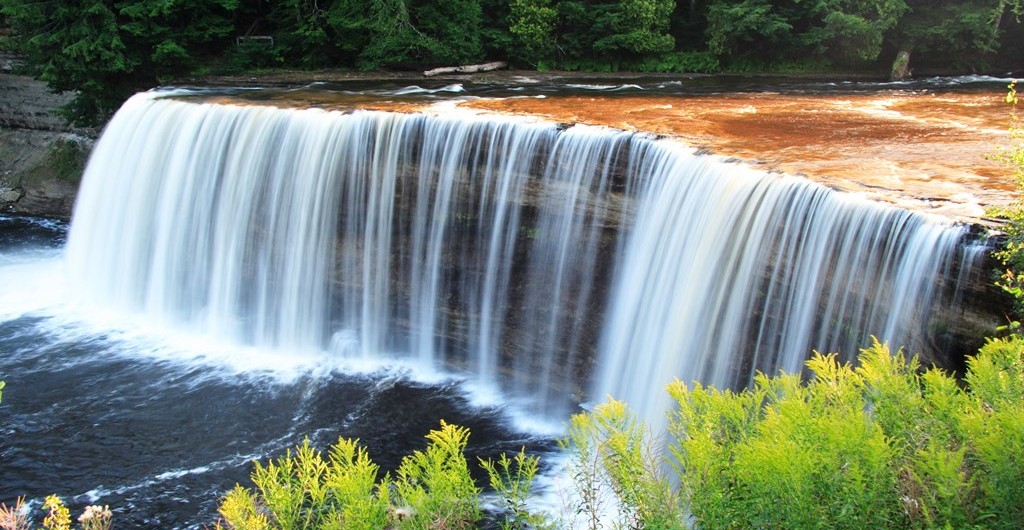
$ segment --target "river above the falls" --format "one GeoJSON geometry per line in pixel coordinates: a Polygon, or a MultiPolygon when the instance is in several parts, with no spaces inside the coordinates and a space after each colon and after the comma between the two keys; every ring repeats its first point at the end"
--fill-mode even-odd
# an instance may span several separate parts
{"type": "Polygon", "coordinates": [[[767,170],[803,176],[832,188],[908,209],[931,213],[969,223],[991,224],[985,209],[1009,204],[1015,184],[1010,167],[994,158],[1008,144],[1012,110],[1004,99],[1009,78],[985,76],[935,77],[897,83],[870,79],[835,81],[807,77],[630,75],[598,74],[578,78],[568,74],[478,74],[437,79],[409,77],[389,82],[338,79],[285,88],[214,90],[238,100],[263,104],[345,110],[359,108],[391,111],[449,113],[457,110],[531,116],[564,124],[587,124],[673,137],[692,147],[735,158],[767,170]]]}

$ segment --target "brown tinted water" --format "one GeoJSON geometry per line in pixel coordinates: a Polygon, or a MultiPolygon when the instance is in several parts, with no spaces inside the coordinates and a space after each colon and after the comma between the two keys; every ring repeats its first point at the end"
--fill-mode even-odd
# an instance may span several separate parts
{"type": "Polygon", "coordinates": [[[942,93],[918,91],[889,91],[865,94],[814,94],[736,93],[727,95],[633,96],[550,96],[539,98],[477,100],[463,104],[491,112],[535,115],[560,122],[593,124],[671,136],[704,150],[757,163],[766,169],[802,175],[829,186],[909,208],[973,221],[984,217],[986,206],[1005,204],[1012,199],[1013,181],[1009,167],[992,159],[999,146],[1008,144],[1009,109],[999,92],[942,93]]]}
{"type": "Polygon", "coordinates": [[[986,208],[1010,203],[1014,185],[1011,168],[993,158],[1008,143],[1012,109],[1004,102],[1004,81],[955,78],[924,80],[909,85],[865,82],[840,83],[736,78],[608,78],[579,80],[546,77],[498,79],[469,77],[446,80],[404,79],[392,89],[374,90],[343,84],[317,84],[291,90],[271,89],[212,97],[219,103],[255,102],[264,105],[350,111],[355,109],[445,113],[453,104],[462,109],[503,114],[528,115],[568,124],[588,124],[669,136],[701,150],[753,163],[767,170],[802,175],[830,187],[903,207],[969,222],[987,223],[986,208]]]}

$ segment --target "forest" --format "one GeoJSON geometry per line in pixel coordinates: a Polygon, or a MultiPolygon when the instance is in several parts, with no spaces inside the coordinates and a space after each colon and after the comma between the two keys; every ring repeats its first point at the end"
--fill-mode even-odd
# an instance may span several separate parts
{"type": "Polygon", "coordinates": [[[54,91],[77,91],[79,95],[65,111],[70,121],[83,125],[100,124],[131,93],[193,75],[287,69],[413,70],[500,60],[514,68],[599,72],[859,72],[903,78],[916,73],[976,73],[1017,69],[1024,54],[1023,0],[372,0],[0,0],[0,50],[23,56],[25,72],[46,81],[54,91]]]}

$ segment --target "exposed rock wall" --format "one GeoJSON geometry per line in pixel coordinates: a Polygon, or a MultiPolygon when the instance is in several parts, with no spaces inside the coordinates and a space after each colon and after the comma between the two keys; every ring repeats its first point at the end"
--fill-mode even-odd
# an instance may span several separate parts
{"type": "Polygon", "coordinates": [[[93,131],[69,128],[55,110],[69,101],[71,95],[50,93],[45,84],[28,77],[0,72],[0,211],[49,217],[70,217],[82,170],[94,137],[93,131]]]}

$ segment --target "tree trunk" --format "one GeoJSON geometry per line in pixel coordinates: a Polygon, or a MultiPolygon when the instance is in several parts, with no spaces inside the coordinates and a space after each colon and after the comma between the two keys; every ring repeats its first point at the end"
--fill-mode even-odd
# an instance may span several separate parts
{"type": "Polygon", "coordinates": [[[507,63],[501,61],[493,62],[474,65],[469,65],[453,67],[447,67],[437,68],[423,72],[423,75],[429,77],[445,74],[462,73],[472,73],[495,70],[507,67],[507,63]]]}
{"type": "Polygon", "coordinates": [[[893,81],[901,81],[910,80],[912,73],[910,67],[910,51],[905,49],[899,51],[892,65],[890,80],[893,81]]]}

